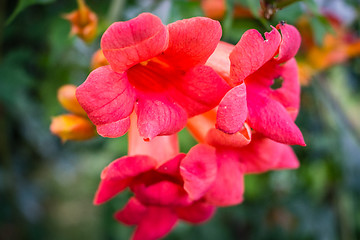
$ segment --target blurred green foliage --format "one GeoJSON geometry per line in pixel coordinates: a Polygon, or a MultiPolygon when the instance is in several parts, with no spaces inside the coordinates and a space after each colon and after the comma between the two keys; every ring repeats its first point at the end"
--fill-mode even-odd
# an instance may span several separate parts
{"type": "MultiPolygon", "coordinates": [[[[129,239],[132,229],[117,223],[112,217],[113,213],[124,205],[130,193],[124,193],[108,203],[100,206],[92,206],[92,199],[98,183],[101,170],[113,160],[126,154],[127,148],[126,137],[115,139],[98,138],[84,142],[68,142],[64,144],[49,132],[50,117],[64,112],[56,100],[57,88],[66,83],[81,84],[88,74],[91,55],[98,49],[101,34],[113,20],[127,20],[144,11],[154,12],[166,23],[203,14],[198,1],[173,0],[123,1],[105,1],[87,0],[88,4],[98,15],[100,20],[99,37],[90,46],[75,37],[69,37],[70,24],[60,17],[76,8],[76,1],[33,0],[29,1],[3,1],[0,10],[0,189],[0,239],[129,239]],[[109,6],[119,6],[115,10],[109,6]],[[114,11],[119,18],[114,19],[114,11]]],[[[360,239],[360,207],[359,203],[360,189],[360,126],[359,121],[360,113],[360,59],[353,59],[346,64],[332,68],[317,76],[309,86],[302,88],[302,109],[297,121],[307,143],[307,147],[294,147],[301,164],[298,170],[275,172],[246,176],[245,203],[234,207],[219,209],[214,217],[208,223],[195,227],[182,222],[166,239],[302,239],[347,240],[360,239]]],[[[234,19],[229,10],[222,21],[224,41],[236,43],[246,29],[255,28],[262,32],[266,31],[270,24],[275,25],[281,20],[294,24],[299,16],[306,14],[310,18],[317,42],[321,42],[323,36],[329,29],[319,9],[312,2],[305,4],[297,2],[280,10],[269,20],[265,20],[259,13],[260,6],[257,1],[234,1],[226,2],[230,10],[236,2],[250,8],[255,18],[234,19]]],[[[180,134],[181,150],[185,152],[196,142],[184,129],[180,134]]],[[[357,12],[355,23],[351,27],[359,36],[359,7],[357,1],[348,1],[357,12]]]]}

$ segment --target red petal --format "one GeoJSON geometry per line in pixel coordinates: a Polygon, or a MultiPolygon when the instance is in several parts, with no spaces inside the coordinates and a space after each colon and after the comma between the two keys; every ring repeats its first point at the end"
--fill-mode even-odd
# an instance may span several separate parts
{"type": "Polygon", "coordinates": [[[275,169],[295,169],[299,167],[300,165],[300,164],[293,150],[290,146],[285,145],[283,146],[283,150],[282,152],[279,160],[274,168],[275,169]]]}
{"type": "Polygon", "coordinates": [[[139,99],[137,104],[136,111],[138,118],[137,123],[140,135],[145,138],[150,140],[156,136],[161,135],[170,135],[175,133],[179,131],[186,125],[187,117],[185,110],[175,103],[164,97],[159,94],[158,96],[145,95],[139,99]]]}
{"type": "Polygon", "coordinates": [[[180,175],[179,169],[181,160],[187,155],[183,153],[180,153],[175,157],[169,160],[156,169],[157,172],[162,173],[169,175],[173,175],[174,176],[179,177],[180,175]]]}
{"type": "Polygon", "coordinates": [[[125,131],[126,125],[122,120],[129,116],[133,109],[135,98],[135,92],[129,83],[125,74],[120,74],[113,72],[109,66],[103,66],[92,71],[85,82],[76,89],[76,96],[80,104],[87,113],[91,121],[96,125],[104,125],[112,123],[115,123],[115,125],[100,127],[100,134],[117,136],[125,131]],[[107,129],[119,131],[119,132],[106,131],[107,129]]]}
{"type": "Polygon", "coordinates": [[[275,28],[270,32],[265,34],[266,41],[264,40],[261,34],[257,30],[253,29],[246,31],[241,38],[230,55],[231,67],[231,77],[234,84],[238,84],[242,83],[245,78],[254,72],[262,66],[266,62],[270,60],[276,53],[278,49],[281,39],[280,33],[275,28]]]}
{"type": "Polygon", "coordinates": [[[208,58],[214,51],[221,37],[222,33],[220,22],[202,17],[195,17],[193,18],[177,21],[168,25],[169,37],[169,44],[168,48],[164,53],[163,57],[169,61],[172,65],[183,69],[187,69],[199,64],[204,64],[208,58]]]}
{"type": "Polygon", "coordinates": [[[301,132],[294,122],[289,114],[284,107],[278,102],[268,97],[264,90],[253,85],[247,84],[247,95],[249,116],[248,120],[251,127],[258,132],[271,139],[278,142],[288,144],[295,144],[305,146],[305,143],[301,132]]]}
{"type": "Polygon", "coordinates": [[[202,197],[209,188],[213,183],[216,177],[217,171],[217,165],[215,153],[215,149],[207,145],[199,144],[194,147],[190,149],[189,153],[187,155],[182,161],[180,165],[180,173],[183,178],[184,182],[184,188],[189,195],[191,199],[196,200],[202,197]]]}
{"type": "Polygon", "coordinates": [[[186,74],[181,81],[174,82],[172,83],[175,87],[174,91],[168,94],[187,111],[189,117],[191,117],[210,110],[219,104],[221,99],[230,88],[226,82],[211,68],[207,66],[200,65],[193,68],[186,72],[186,74]]]}
{"type": "Polygon", "coordinates": [[[132,157],[123,157],[116,160],[109,164],[103,171],[101,176],[102,180],[95,195],[94,204],[100,204],[110,199],[116,195],[130,184],[132,177],[139,175],[139,174],[155,168],[158,162],[154,159],[146,156],[136,156],[132,157]]]}
{"type": "Polygon", "coordinates": [[[140,203],[136,198],[133,197],[129,199],[129,200],[125,207],[117,212],[116,212],[114,216],[116,220],[128,225],[132,225],[139,224],[140,222],[143,218],[147,211],[147,207],[140,203]]]}
{"type": "Polygon", "coordinates": [[[175,206],[182,206],[187,205],[191,202],[183,188],[178,184],[164,180],[166,181],[161,181],[151,185],[146,185],[149,183],[137,183],[131,186],[131,188],[137,198],[143,203],[147,205],[175,206]]]}
{"type": "Polygon", "coordinates": [[[98,134],[104,137],[114,138],[119,137],[125,134],[128,130],[130,126],[130,118],[128,117],[118,121],[106,124],[100,125],[97,126],[97,130],[98,134]]]}
{"type": "Polygon", "coordinates": [[[240,131],[233,134],[228,134],[214,128],[209,130],[206,137],[206,142],[211,145],[215,147],[223,147],[238,148],[243,147],[250,143],[251,139],[251,130],[249,126],[245,123],[244,122],[244,126],[240,131]]]}
{"type": "Polygon", "coordinates": [[[122,191],[130,184],[131,180],[130,178],[126,178],[128,179],[118,180],[102,180],[100,183],[95,195],[93,202],[96,206],[97,205],[101,204],[109,200],[122,191]]]}
{"type": "Polygon", "coordinates": [[[163,237],[170,232],[175,225],[178,219],[174,211],[170,208],[162,207],[150,206],[147,212],[144,216],[142,220],[137,227],[132,238],[134,240],[156,240],[163,237]]]}
{"type": "Polygon", "coordinates": [[[295,56],[300,46],[301,42],[301,38],[300,34],[296,28],[294,26],[286,24],[278,24],[277,26],[281,31],[282,39],[279,50],[279,54],[276,60],[281,63],[289,60],[295,56]]]}
{"type": "Polygon", "coordinates": [[[104,33],[101,40],[101,48],[106,58],[114,71],[119,72],[125,71],[132,66],[143,61],[153,58],[165,50],[168,44],[168,31],[159,18],[149,13],[144,13],[135,18],[125,22],[117,22],[112,24],[104,33]]]}
{"type": "Polygon", "coordinates": [[[300,86],[298,76],[298,68],[294,57],[284,64],[280,66],[281,76],[283,80],[282,87],[273,91],[271,94],[272,98],[278,101],[286,108],[292,108],[297,113],[299,109],[300,105],[300,86]]]}
{"type": "Polygon", "coordinates": [[[221,101],[218,108],[216,124],[217,128],[227,133],[232,134],[239,131],[242,127],[247,117],[248,112],[247,108],[246,95],[246,88],[244,83],[235,87],[228,92],[221,101]]]}
{"type": "Polygon", "coordinates": [[[254,135],[254,137],[249,145],[243,148],[239,149],[237,151],[245,173],[259,173],[274,169],[279,160],[281,155],[283,151],[283,147],[288,145],[281,144],[264,137],[259,137],[258,135],[254,135]]]}
{"type": "Polygon", "coordinates": [[[176,208],[176,212],[179,218],[181,219],[195,224],[202,223],[212,217],[216,209],[215,207],[207,203],[203,202],[195,202],[195,203],[191,205],[186,207],[176,208]]]}
{"type": "Polygon", "coordinates": [[[217,177],[214,183],[206,194],[205,196],[206,202],[216,206],[227,206],[239,204],[243,201],[244,185],[243,172],[239,161],[237,155],[229,150],[218,154],[218,170],[217,177]]]}

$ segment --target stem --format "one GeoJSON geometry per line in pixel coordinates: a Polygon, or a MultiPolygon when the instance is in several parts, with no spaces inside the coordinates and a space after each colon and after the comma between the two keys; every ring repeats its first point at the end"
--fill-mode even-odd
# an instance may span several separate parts
{"type": "Polygon", "coordinates": [[[122,14],[124,6],[126,1],[124,0],[112,0],[110,4],[110,6],[107,19],[110,23],[117,21],[122,18],[122,14]]]}

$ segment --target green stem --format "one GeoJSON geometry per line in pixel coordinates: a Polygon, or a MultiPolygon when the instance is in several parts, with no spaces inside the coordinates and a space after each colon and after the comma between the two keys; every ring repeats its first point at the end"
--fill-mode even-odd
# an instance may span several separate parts
{"type": "Polygon", "coordinates": [[[126,0],[112,0],[110,4],[109,12],[108,13],[107,20],[111,23],[117,21],[122,18],[122,14],[123,10],[126,0]]]}

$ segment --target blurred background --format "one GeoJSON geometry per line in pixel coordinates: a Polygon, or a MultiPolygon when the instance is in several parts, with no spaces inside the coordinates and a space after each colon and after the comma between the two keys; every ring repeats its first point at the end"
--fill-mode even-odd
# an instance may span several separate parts
{"type": "MultiPolygon", "coordinates": [[[[113,213],[124,205],[129,195],[125,193],[100,206],[93,206],[92,200],[100,179],[101,170],[109,163],[127,152],[127,140],[125,136],[117,139],[108,139],[96,137],[86,141],[61,141],[59,137],[52,135],[49,130],[52,117],[67,113],[58,102],[57,91],[64,84],[80,85],[91,70],[91,57],[99,48],[100,36],[112,22],[133,18],[142,12],[151,12],[160,17],[165,24],[181,19],[197,16],[206,16],[219,20],[223,28],[222,40],[235,44],[247,29],[254,28],[263,33],[283,20],[298,27],[303,38],[302,46],[297,56],[302,87],[302,104],[297,123],[304,135],[307,147],[294,147],[301,164],[299,170],[271,172],[259,175],[248,175],[245,179],[245,200],[241,205],[219,209],[214,217],[205,224],[196,227],[182,222],[164,239],[304,239],[345,240],[360,239],[360,57],[360,0],[303,0],[227,0],[111,0],[107,1],[86,0],[87,8],[96,14],[98,22],[90,26],[90,33],[74,28],[77,23],[67,14],[78,10],[80,1],[72,0],[1,0],[0,5],[0,239],[128,239],[133,229],[122,225],[113,220],[113,213]]],[[[196,142],[184,129],[180,134],[181,151],[186,152],[196,142]]]]}

